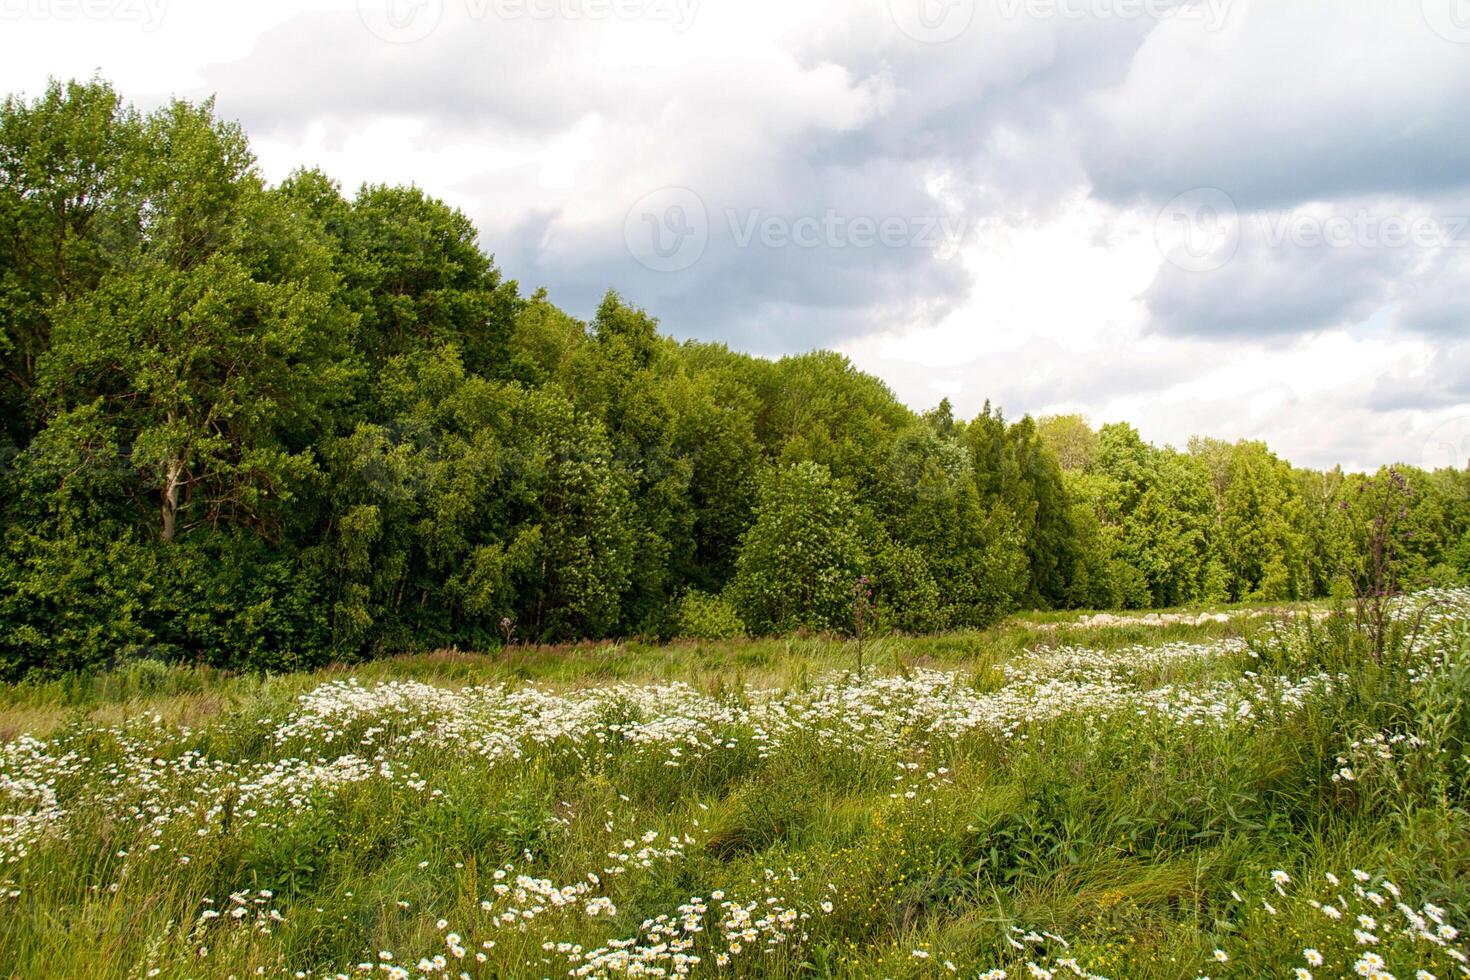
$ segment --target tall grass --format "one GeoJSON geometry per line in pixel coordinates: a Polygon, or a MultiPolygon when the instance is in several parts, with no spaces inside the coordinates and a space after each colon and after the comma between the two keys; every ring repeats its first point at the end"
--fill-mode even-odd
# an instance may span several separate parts
{"type": "Polygon", "coordinates": [[[1366,952],[1383,957],[1385,972],[1452,974],[1458,940],[1390,929],[1391,901],[1368,945],[1312,902],[1366,907],[1390,882],[1416,916],[1428,904],[1451,930],[1470,919],[1466,812],[1470,747],[1470,598],[1458,594],[1410,647],[1404,631],[1376,658],[1344,619],[1078,630],[1021,620],[981,634],[867,640],[862,681],[849,643],[823,638],[510,651],[494,658],[450,652],[298,675],[255,677],[138,664],[119,674],[14,688],[0,694],[3,885],[0,969],[13,976],[180,977],[388,974],[508,977],[615,976],[639,963],[674,974],[752,977],[973,977],[993,971],[1173,978],[1352,973],[1366,952]],[[1086,712],[1051,703],[1057,678],[1138,695],[1095,699],[1086,712]],[[1029,721],[951,725],[954,706],[1023,706],[1029,721]],[[538,693],[516,733],[496,727],[528,689],[538,693]],[[1333,682],[1298,698],[1291,684],[1321,673],[1333,682]],[[1206,707],[1181,715],[1159,691],[1206,707]]]}

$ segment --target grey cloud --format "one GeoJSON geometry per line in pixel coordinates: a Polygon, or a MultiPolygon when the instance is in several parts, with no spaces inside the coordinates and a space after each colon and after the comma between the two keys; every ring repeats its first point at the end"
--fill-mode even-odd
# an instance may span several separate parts
{"type": "Polygon", "coordinates": [[[1430,364],[1422,365],[1418,371],[1397,370],[1380,376],[1366,397],[1366,407],[1376,412],[1389,412],[1403,410],[1433,410],[1470,403],[1470,341],[1442,347],[1430,364]]]}
{"type": "Polygon", "coordinates": [[[223,110],[240,116],[252,131],[267,134],[298,131],[313,123],[330,120],[344,125],[396,115],[432,122],[439,134],[478,132],[504,139],[532,139],[549,135],[573,123],[586,103],[570,86],[534,83],[547,78],[558,64],[575,64],[590,55],[596,39],[586,30],[547,30],[534,21],[450,18],[428,37],[413,44],[392,45],[373,35],[353,10],[301,13],[263,34],[252,52],[242,59],[204,68],[201,94],[219,93],[223,110]]]}
{"type": "Polygon", "coordinates": [[[1427,28],[1416,3],[1381,3],[1374,0],[1300,0],[1290,3],[1252,3],[1233,31],[1191,35],[1171,24],[1150,34],[1121,83],[1094,96],[1082,118],[1082,150],[1096,193],[1109,199],[1162,201],[1192,187],[1220,187],[1244,207],[1276,207],[1366,193],[1432,194],[1470,184],[1470,57],[1427,28]]]}
{"type": "MultiPolygon", "coordinates": [[[[940,176],[946,205],[976,219],[1001,215],[1039,223],[1057,216],[1081,186],[1123,208],[1205,184],[1225,188],[1243,209],[1371,192],[1439,193],[1470,180],[1470,60],[1408,15],[1365,0],[1253,3],[1215,34],[1198,23],[1103,17],[1071,18],[1026,15],[1031,5],[981,0],[971,29],[950,44],[919,44],[895,29],[885,0],[820,10],[783,42],[790,61],[751,67],[734,54],[645,70],[622,68],[611,85],[597,57],[598,29],[589,23],[452,19],[416,45],[385,45],[352,13],[302,13],[262,38],[250,56],[204,71],[205,86],[255,131],[282,133],[323,125],[346,132],[368,120],[394,115],[423,122],[428,140],[461,138],[536,151],[591,116],[600,120],[599,201],[650,190],[639,178],[669,161],[710,206],[711,236],[701,261],[680,273],[654,273],[633,261],[622,241],[618,208],[592,221],[538,182],[532,166],[489,172],[464,191],[478,206],[484,246],[528,289],[543,284],[571,311],[587,316],[604,290],[614,286],[650,309],[678,334],[713,337],[772,353],[826,344],[959,307],[974,286],[960,265],[929,249],[737,246],[726,226],[725,209],[795,220],[830,208],[850,217],[933,214],[928,182],[940,176]],[[885,107],[860,119],[839,118],[879,89],[889,92],[885,107]]],[[[1163,266],[1142,298],[1156,334],[1279,341],[1302,333],[1355,324],[1398,301],[1400,327],[1452,333],[1464,319],[1462,292],[1419,275],[1404,254],[1346,249],[1259,249],[1247,242],[1230,267],[1205,276],[1163,266]]],[[[663,43],[686,43],[671,30],[663,43]]]]}
{"type": "Polygon", "coordinates": [[[678,336],[716,338],[764,353],[782,353],[830,344],[883,324],[884,317],[903,318],[913,302],[951,302],[967,293],[968,277],[962,268],[921,236],[943,232],[930,224],[935,209],[917,195],[897,193],[883,199],[867,196],[868,180],[834,176],[826,193],[815,191],[732,198],[705,193],[708,242],[696,263],[679,271],[658,271],[641,266],[624,241],[621,231],[548,231],[546,215],[513,231],[500,257],[508,272],[528,284],[549,283],[552,297],[577,313],[588,313],[605,290],[612,287],[659,316],[665,327],[678,336]],[[760,238],[759,223],[768,219],[781,234],[796,221],[805,221],[809,232],[829,208],[838,222],[834,247],[773,244],[760,238]],[[918,240],[892,247],[852,232],[853,221],[877,221],[896,217],[918,240]]]}
{"type": "Polygon", "coordinates": [[[1396,283],[1413,258],[1404,250],[1351,247],[1275,245],[1262,241],[1246,219],[1239,252],[1223,268],[1205,272],[1189,271],[1164,262],[1142,298],[1152,317],[1152,330],[1161,334],[1242,339],[1279,339],[1355,323],[1368,317],[1392,298],[1396,283]]]}
{"type": "Polygon", "coordinates": [[[1470,227],[1466,227],[1457,245],[1441,249],[1425,263],[1403,284],[1397,324],[1407,330],[1447,339],[1470,339],[1470,291],[1465,286],[1470,280],[1470,227]]]}

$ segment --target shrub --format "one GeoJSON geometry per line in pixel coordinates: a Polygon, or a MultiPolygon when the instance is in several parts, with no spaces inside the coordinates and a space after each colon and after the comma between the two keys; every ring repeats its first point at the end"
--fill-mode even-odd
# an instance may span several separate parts
{"type": "Polygon", "coordinates": [[[801,629],[819,631],[848,629],[851,624],[851,585],[862,572],[864,549],[854,519],[856,505],[850,495],[834,482],[826,466],[805,462],[768,472],[760,482],[754,523],[745,536],[729,595],[739,615],[752,632],[763,634],[792,632],[801,629]]]}
{"type": "Polygon", "coordinates": [[[734,638],[745,635],[745,627],[734,607],[725,598],[691,589],[679,598],[675,612],[675,632],[678,637],[709,640],[734,638]]]}

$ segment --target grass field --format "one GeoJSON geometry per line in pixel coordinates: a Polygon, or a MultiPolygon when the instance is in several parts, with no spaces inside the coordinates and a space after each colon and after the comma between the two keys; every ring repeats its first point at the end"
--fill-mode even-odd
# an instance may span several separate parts
{"type": "Polygon", "coordinates": [[[1059,977],[1470,976],[1459,928],[1470,918],[1470,705],[1470,593],[1429,593],[1407,599],[1381,665],[1347,621],[1302,610],[1232,609],[1223,617],[1079,626],[1077,614],[1021,617],[983,633],[869,640],[859,656],[853,641],[806,639],[512,649],[492,656],[448,652],[284,676],[254,677],[144,663],[110,674],[0,690],[0,974],[24,977],[428,976],[1059,977]]]}

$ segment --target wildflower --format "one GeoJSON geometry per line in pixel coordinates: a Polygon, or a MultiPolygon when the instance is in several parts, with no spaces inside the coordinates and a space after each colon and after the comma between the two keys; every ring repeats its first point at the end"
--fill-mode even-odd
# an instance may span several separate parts
{"type": "Polygon", "coordinates": [[[1385,962],[1381,956],[1370,952],[1362,955],[1354,965],[1354,971],[1361,976],[1369,977],[1384,967],[1385,962]]]}
{"type": "Polygon", "coordinates": [[[1321,966],[1324,961],[1323,955],[1315,948],[1310,948],[1303,949],[1303,956],[1310,966],[1321,966]]]}
{"type": "Polygon", "coordinates": [[[1230,960],[1228,954],[1222,949],[1216,948],[1213,953],[1214,959],[1221,963],[1226,963],[1230,960]]]}

